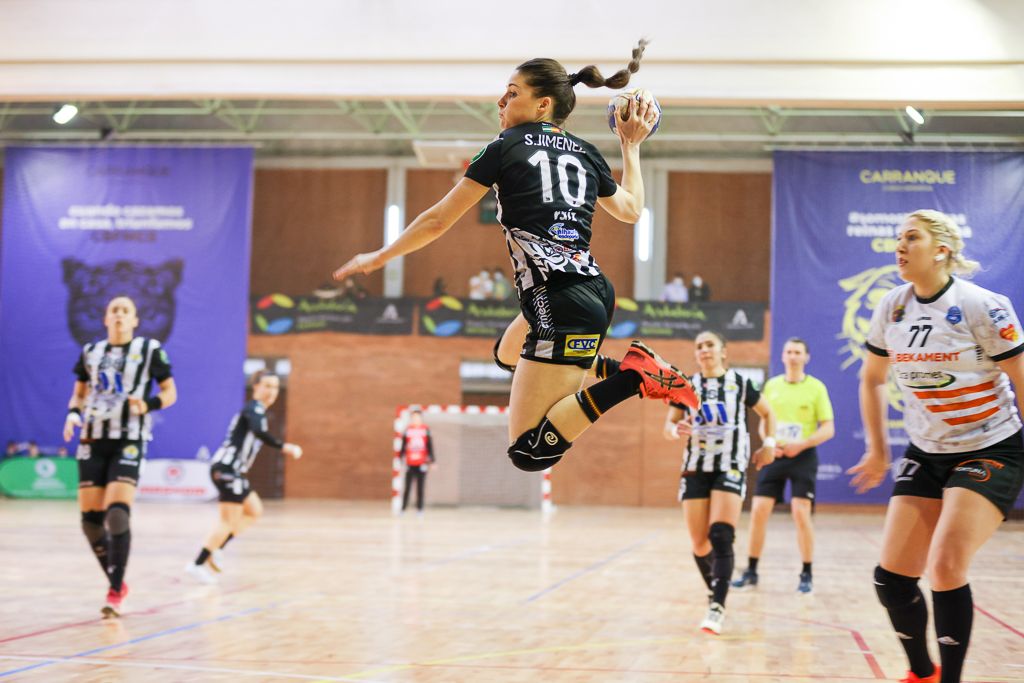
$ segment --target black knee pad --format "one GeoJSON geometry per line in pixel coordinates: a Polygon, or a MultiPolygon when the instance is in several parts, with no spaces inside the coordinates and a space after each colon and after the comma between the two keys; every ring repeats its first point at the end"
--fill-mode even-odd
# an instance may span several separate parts
{"type": "Polygon", "coordinates": [[[879,601],[885,608],[898,608],[908,606],[924,598],[918,585],[919,577],[910,577],[893,573],[886,570],[877,565],[874,571],[874,583],[879,601]]]}
{"type": "Polygon", "coordinates": [[[735,537],[735,528],[730,524],[722,522],[716,522],[710,525],[708,536],[714,552],[719,555],[724,554],[731,554],[735,537]]]}
{"type": "Polygon", "coordinates": [[[498,356],[499,347],[503,338],[504,332],[495,342],[493,349],[493,356],[495,364],[500,368],[510,373],[514,373],[515,369],[515,366],[511,366],[502,362],[498,356]]]}
{"type": "Polygon", "coordinates": [[[85,511],[81,513],[81,526],[84,534],[90,544],[95,544],[102,540],[106,534],[104,527],[104,512],[97,510],[95,511],[85,511]]]}
{"type": "Polygon", "coordinates": [[[118,502],[110,505],[107,509],[105,517],[106,525],[112,537],[126,533],[130,530],[130,505],[118,502]]]}
{"type": "Polygon", "coordinates": [[[521,435],[508,449],[508,454],[512,462],[518,469],[529,472],[542,471],[556,464],[561,458],[562,454],[570,448],[572,444],[564,438],[545,417],[537,427],[521,435]]]}

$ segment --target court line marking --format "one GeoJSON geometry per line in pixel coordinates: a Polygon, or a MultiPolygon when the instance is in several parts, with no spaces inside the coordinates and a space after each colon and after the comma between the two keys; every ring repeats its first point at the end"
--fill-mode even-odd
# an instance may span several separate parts
{"type": "MultiPolygon", "coordinates": [[[[33,632],[13,636],[0,639],[0,644],[55,632],[84,625],[101,623],[105,621],[101,616],[81,621],[63,624],[33,632]]],[[[155,614],[169,607],[191,602],[191,598],[167,603],[160,604],[138,612],[128,612],[124,618],[155,614]]],[[[220,595],[228,595],[248,590],[260,584],[250,584],[221,592],[220,595]]]]}
{"type": "MultiPolygon", "coordinates": [[[[251,676],[283,678],[307,680],[334,681],[353,683],[355,679],[340,677],[325,677],[321,675],[315,675],[288,673],[273,671],[241,669],[153,663],[144,660],[138,661],[127,661],[123,659],[116,659],[110,660],[78,657],[80,658],[61,658],[60,663],[79,665],[108,665],[118,667],[166,670],[173,670],[210,673],[221,673],[251,676]]],[[[0,660],[40,661],[49,662],[52,658],[29,656],[7,655],[0,655],[0,660]]],[[[363,678],[357,683],[367,683],[363,678]]]]}
{"type": "Polygon", "coordinates": [[[570,582],[578,578],[594,571],[612,562],[622,556],[648,543],[662,532],[658,532],[636,542],[622,549],[603,559],[575,572],[544,589],[528,597],[523,604],[528,604],[536,600],[570,582]]]}
{"type": "Polygon", "coordinates": [[[875,678],[880,680],[887,679],[881,667],[860,631],[847,626],[798,617],[777,614],[756,610],[751,613],[757,613],[770,617],[816,625],[846,631],[851,635],[868,664],[874,674],[875,678]]]}
{"type": "Polygon", "coordinates": [[[973,608],[1011,632],[1023,638],[1024,638],[1024,633],[998,618],[986,610],[976,604],[975,604],[973,608]]]}
{"type": "Polygon", "coordinates": [[[275,602],[261,607],[255,607],[230,613],[216,618],[208,619],[167,629],[119,643],[89,650],[65,657],[50,658],[45,661],[29,666],[0,672],[0,678],[60,663],[78,659],[102,652],[104,652],[182,632],[189,631],[205,625],[227,621],[237,618],[254,614],[276,608],[284,604],[299,601],[295,599],[275,602]]]}

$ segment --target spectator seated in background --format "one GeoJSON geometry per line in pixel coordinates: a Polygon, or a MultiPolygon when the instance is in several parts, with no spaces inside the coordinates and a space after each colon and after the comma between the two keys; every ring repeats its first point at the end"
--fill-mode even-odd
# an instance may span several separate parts
{"type": "Polygon", "coordinates": [[[10,439],[6,444],[4,455],[3,457],[7,458],[11,458],[20,455],[20,451],[18,443],[10,439]]]}
{"type": "Polygon", "coordinates": [[[352,278],[346,278],[342,286],[342,291],[341,295],[346,298],[357,300],[365,299],[369,294],[369,292],[352,278]]]}
{"type": "Polygon", "coordinates": [[[664,285],[660,298],[661,301],[675,303],[687,303],[691,299],[682,273],[676,272],[671,280],[664,285]]]}
{"type": "Polygon", "coordinates": [[[706,302],[711,301],[711,290],[709,285],[705,282],[699,274],[695,274],[691,282],[689,289],[689,299],[691,303],[706,302]]]}
{"type": "Polygon", "coordinates": [[[478,274],[471,277],[469,281],[469,299],[474,300],[485,300],[492,297],[494,284],[491,278],[490,272],[485,269],[478,274]]]}
{"type": "Polygon", "coordinates": [[[34,441],[29,441],[27,445],[27,451],[23,454],[31,458],[37,458],[41,456],[40,450],[38,444],[34,441]]]}
{"type": "Polygon", "coordinates": [[[510,298],[512,294],[512,287],[510,282],[504,275],[500,268],[494,268],[492,278],[492,292],[491,297],[495,300],[504,301],[510,298]]]}

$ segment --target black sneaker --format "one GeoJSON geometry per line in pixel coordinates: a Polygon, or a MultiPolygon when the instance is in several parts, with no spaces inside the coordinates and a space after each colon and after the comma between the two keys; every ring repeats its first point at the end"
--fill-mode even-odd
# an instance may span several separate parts
{"type": "Polygon", "coordinates": [[[810,595],[813,591],[813,583],[811,573],[800,573],[799,582],[797,591],[802,595],[810,595]]]}

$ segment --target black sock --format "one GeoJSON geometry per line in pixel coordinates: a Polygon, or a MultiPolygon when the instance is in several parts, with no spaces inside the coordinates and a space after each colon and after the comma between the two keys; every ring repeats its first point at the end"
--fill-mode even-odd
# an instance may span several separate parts
{"type": "Polygon", "coordinates": [[[812,562],[804,562],[802,566],[802,572],[800,573],[810,576],[812,575],[812,562]]]}
{"type": "Polygon", "coordinates": [[[748,557],[748,570],[750,573],[757,574],[757,566],[759,561],[759,557],[748,557]]]}
{"type": "Polygon", "coordinates": [[[875,571],[876,590],[889,615],[891,623],[908,658],[911,671],[920,678],[934,674],[934,666],[930,658],[927,647],[927,634],[928,612],[926,601],[919,587],[917,578],[902,576],[877,567],[875,571]],[[890,604],[886,604],[886,599],[882,599],[883,593],[891,594],[890,604]]]}
{"type": "Polygon", "coordinates": [[[234,537],[233,533],[230,533],[222,544],[221,543],[220,549],[223,549],[234,537]]]}
{"type": "Polygon", "coordinates": [[[591,422],[595,422],[602,414],[619,403],[638,394],[642,379],[637,372],[618,372],[577,393],[576,398],[584,412],[591,422]]]}
{"type": "Polygon", "coordinates": [[[110,542],[108,573],[111,588],[117,591],[121,590],[130,550],[131,538],[131,531],[129,530],[121,534],[111,535],[110,542]]]}
{"type": "Polygon", "coordinates": [[[708,536],[712,546],[712,571],[713,579],[711,587],[713,592],[713,601],[724,607],[735,563],[733,545],[735,537],[735,531],[732,525],[722,522],[713,522],[710,527],[708,536]]]}
{"type": "Polygon", "coordinates": [[[938,638],[942,681],[959,681],[968,648],[973,622],[973,600],[970,585],[967,584],[959,588],[947,591],[932,591],[935,629],[938,638]]]}
{"type": "Polygon", "coordinates": [[[87,540],[105,575],[107,574],[109,537],[104,526],[104,512],[98,510],[82,512],[81,517],[82,528],[87,540]]]}
{"type": "Polygon", "coordinates": [[[600,379],[605,379],[619,372],[620,361],[598,354],[595,363],[595,375],[600,379]]]}
{"type": "Polygon", "coordinates": [[[704,581],[709,590],[712,589],[713,576],[712,573],[712,555],[710,552],[705,555],[701,556],[694,554],[693,556],[704,581]]]}
{"type": "Polygon", "coordinates": [[[194,563],[195,565],[200,566],[204,564],[209,558],[211,554],[209,550],[204,547],[198,555],[194,563]]]}

